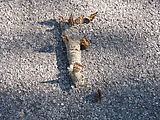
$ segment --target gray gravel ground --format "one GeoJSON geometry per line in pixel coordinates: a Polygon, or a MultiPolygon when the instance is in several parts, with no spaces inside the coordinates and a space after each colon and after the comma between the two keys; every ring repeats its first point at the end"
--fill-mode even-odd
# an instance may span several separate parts
{"type": "Polygon", "coordinates": [[[1,0],[0,3],[0,120],[88,120],[160,120],[160,0],[82,0],[67,0],[63,1],[57,0],[1,0]],[[58,24],[58,16],[63,15],[67,17],[72,13],[76,16],[80,16],[81,14],[88,15],[97,11],[99,12],[93,23],[84,26],[82,31],[87,34],[91,44],[87,51],[82,51],[82,62],[85,67],[84,73],[88,82],[88,86],[83,88],[71,88],[68,73],[66,69],[67,63],[65,48],[60,37],[60,30],[58,24]],[[103,93],[103,100],[101,104],[97,101],[96,92],[99,87],[103,93]]]}

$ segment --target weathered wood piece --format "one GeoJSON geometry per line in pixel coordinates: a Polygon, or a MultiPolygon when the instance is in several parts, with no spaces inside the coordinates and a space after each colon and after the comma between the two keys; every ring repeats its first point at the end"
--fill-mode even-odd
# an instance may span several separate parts
{"type": "Polygon", "coordinates": [[[64,19],[60,23],[62,34],[61,38],[62,37],[64,42],[66,46],[67,51],[67,55],[69,63],[69,65],[68,69],[71,76],[71,78],[73,82],[76,87],[80,86],[84,86],[86,85],[86,81],[85,81],[84,77],[81,72],[83,68],[83,66],[81,62],[81,49],[80,51],[81,46],[88,46],[89,44],[89,42],[84,35],[83,37],[79,32],[79,25],[83,25],[81,24],[85,23],[89,24],[88,23],[93,20],[97,13],[93,13],[95,14],[92,14],[88,17],[81,16],[75,19],[74,21],[73,16],[72,14],[66,22],[64,19]]]}

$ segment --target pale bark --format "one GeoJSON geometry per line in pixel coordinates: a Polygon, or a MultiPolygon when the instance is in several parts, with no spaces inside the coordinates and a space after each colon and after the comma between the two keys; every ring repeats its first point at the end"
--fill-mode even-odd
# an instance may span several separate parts
{"type": "Polygon", "coordinates": [[[81,63],[81,51],[80,49],[81,45],[86,46],[84,45],[88,46],[89,44],[86,38],[82,38],[82,35],[80,35],[79,30],[80,25],[82,25],[84,23],[88,23],[93,20],[97,13],[93,13],[95,14],[92,14],[88,17],[81,16],[74,20],[72,14],[70,17],[67,22],[63,21],[59,24],[61,24],[62,36],[64,42],[66,46],[67,51],[67,55],[69,63],[69,65],[68,69],[71,76],[71,78],[76,87],[81,86],[87,85],[84,77],[81,72],[82,72],[83,67],[81,63]]]}
{"type": "Polygon", "coordinates": [[[80,86],[84,86],[85,84],[85,80],[81,72],[83,68],[82,64],[81,63],[81,57],[80,42],[81,42],[79,32],[77,28],[75,27],[69,27],[69,28],[63,31],[62,33],[62,37],[64,42],[66,46],[67,51],[67,55],[69,63],[69,65],[68,69],[71,76],[71,78],[76,87],[80,86]]]}

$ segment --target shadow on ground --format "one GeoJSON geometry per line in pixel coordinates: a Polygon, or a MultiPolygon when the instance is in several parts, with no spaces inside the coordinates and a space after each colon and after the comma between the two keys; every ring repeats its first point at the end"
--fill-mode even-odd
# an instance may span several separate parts
{"type": "MultiPolygon", "coordinates": [[[[97,117],[100,119],[125,119],[144,120],[148,119],[152,120],[156,120],[160,117],[159,113],[160,111],[159,106],[160,108],[159,102],[160,98],[159,91],[159,85],[155,82],[159,79],[150,78],[149,81],[144,78],[138,81],[136,78],[134,80],[130,80],[118,84],[112,83],[105,88],[103,88],[103,99],[101,104],[97,101],[96,94],[95,90],[90,90],[87,88],[85,88],[85,91],[80,92],[73,90],[68,94],[61,93],[60,95],[57,91],[47,93],[44,91],[36,91],[32,92],[27,89],[27,91],[19,90],[19,92],[13,89],[7,88],[9,89],[3,89],[1,93],[0,100],[1,104],[0,105],[0,119],[4,120],[7,119],[48,119],[55,118],[78,119],[82,118],[85,119],[89,119],[97,117]],[[81,100],[81,98],[82,97],[85,99],[81,100]]],[[[3,88],[3,86],[0,87],[3,88]]]]}
{"type": "MultiPolygon", "coordinates": [[[[61,32],[60,25],[55,19],[51,19],[47,21],[38,22],[39,25],[43,25],[51,27],[53,27],[53,29],[47,29],[46,32],[51,32],[56,41],[55,51],[54,51],[56,54],[57,63],[58,69],[60,72],[57,77],[58,79],[59,80],[48,81],[44,81],[40,83],[56,84],[59,83],[62,90],[67,90],[71,89],[72,82],[71,82],[69,74],[67,68],[69,64],[68,62],[66,50],[65,45],[62,40],[61,37],[61,32]]],[[[35,50],[35,52],[52,52],[53,50],[52,46],[50,45],[46,46],[45,46],[39,49],[35,50]]]]}

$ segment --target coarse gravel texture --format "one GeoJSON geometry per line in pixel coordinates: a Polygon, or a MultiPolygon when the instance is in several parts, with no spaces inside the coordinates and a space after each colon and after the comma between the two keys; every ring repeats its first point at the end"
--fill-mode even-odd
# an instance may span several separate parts
{"type": "Polygon", "coordinates": [[[160,0],[70,0],[0,0],[0,120],[159,120],[160,118],[160,0]],[[82,32],[86,34],[92,45],[82,52],[82,62],[85,67],[83,72],[88,82],[88,86],[80,88],[72,88],[70,82],[70,78],[67,71],[68,64],[66,54],[65,47],[60,36],[61,32],[58,23],[60,15],[67,17],[72,13],[76,16],[84,15],[86,16],[98,11],[98,15],[92,23],[83,26],[82,32]],[[97,88],[102,90],[103,99],[101,104],[97,99],[97,88]]]}

